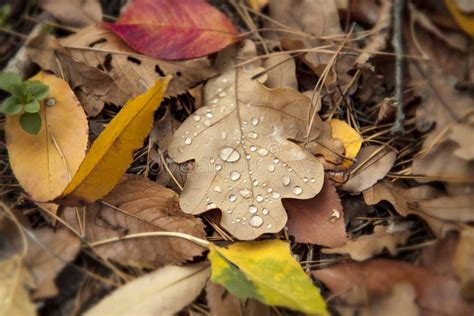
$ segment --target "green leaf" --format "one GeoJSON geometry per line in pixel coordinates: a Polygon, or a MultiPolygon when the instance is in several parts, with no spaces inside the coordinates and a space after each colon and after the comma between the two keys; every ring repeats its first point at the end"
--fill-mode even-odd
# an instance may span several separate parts
{"type": "Polygon", "coordinates": [[[49,87],[46,85],[38,81],[27,81],[26,84],[26,91],[27,93],[32,95],[33,98],[39,101],[47,97],[49,93],[49,87]]]}
{"type": "Polygon", "coordinates": [[[24,105],[24,111],[30,113],[35,113],[39,112],[40,108],[40,106],[39,102],[35,99],[33,99],[33,101],[24,105]]]}
{"type": "Polygon", "coordinates": [[[12,86],[15,85],[20,85],[22,81],[22,79],[18,74],[5,72],[6,73],[0,73],[0,89],[4,90],[8,92],[12,93],[12,86]]]}
{"type": "Polygon", "coordinates": [[[20,117],[20,124],[25,131],[31,134],[36,135],[37,135],[41,128],[42,122],[39,113],[23,113],[20,117]]]}
{"type": "Polygon", "coordinates": [[[286,307],[301,312],[313,315],[329,315],[325,303],[318,290],[291,254],[288,244],[279,240],[269,240],[265,241],[259,241],[235,243],[227,248],[219,247],[213,244],[210,245],[210,252],[208,257],[212,265],[211,281],[223,286],[232,293],[242,299],[249,298],[257,299],[265,304],[286,307]]]}
{"type": "Polygon", "coordinates": [[[1,112],[7,115],[13,115],[17,114],[22,110],[22,106],[17,98],[13,96],[10,96],[5,99],[1,105],[1,109],[0,107],[1,112]]]}

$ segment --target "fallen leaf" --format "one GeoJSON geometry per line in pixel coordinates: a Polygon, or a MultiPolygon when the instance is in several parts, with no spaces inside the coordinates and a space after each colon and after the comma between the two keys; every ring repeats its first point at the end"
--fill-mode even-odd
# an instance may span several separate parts
{"type": "Polygon", "coordinates": [[[472,211],[473,199],[471,195],[449,196],[444,196],[442,192],[430,186],[425,185],[409,188],[394,184],[384,180],[373,187],[363,192],[364,199],[368,205],[374,205],[384,200],[390,202],[398,213],[403,216],[407,216],[411,214],[416,215],[420,217],[427,222],[434,234],[443,237],[448,231],[460,229],[453,221],[470,221],[474,220],[472,211]]]}
{"type": "Polygon", "coordinates": [[[54,231],[48,228],[41,228],[43,229],[33,231],[27,235],[28,239],[28,250],[24,260],[25,267],[31,272],[35,287],[32,296],[35,299],[43,299],[49,297],[55,296],[59,293],[55,283],[55,278],[64,267],[75,259],[81,248],[81,243],[79,238],[64,228],[54,231]]]}
{"type": "Polygon", "coordinates": [[[462,294],[465,299],[473,301],[474,295],[474,269],[472,263],[474,260],[474,248],[472,247],[474,240],[474,230],[470,227],[466,227],[465,229],[461,230],[459,240],[454,254],[453,263],[453,267],[455,271],[461,282],[462,290],[462,294]]]}
{"type": "Polygon", "coordinates": [[[248,298],[254,298],[268,305],[282,306],[308,314],[329,315],[324,301],[316,288],[296,260],[292,257],[288,244],[278,240],[269,240],[265,241],[259,241],[235,243],[226,248],[221,247],[211,244],[208,258],[211,262],[212,271],[211,276],[212,281],[223,286],[232,293],[241,299],[248,298]]]}
{"type": "Polygon", "coordinates": [[[88,139],[88,124],[85,114],[66,81],[45,72],[41,72],[30,79],[39,81],[49,86],[49,97],[40,102],[41,108],[39,112],[42,120],[42,128],[36,136],[25,132],[20,125],[19,120],[20,114],[12,116],[7,116],[5,128],[10,163],[15,176],[25,191],[30,195],[33,200],[42,202],[49,201],[60,195],[76,172],[85,155],[88,139]],[[55,105],[46,107],[45,103],[48,99],[55,100],[55,105]]]}
{"type": "Polygon", "coordinates": [[[463,29],[465,33],[472,37],[474,37],[474,19],[471,14],[465,14],[458,5],[458,2],[455,0],[444,0],[445,4],[459,26],[463,29]]]}
{"type": "Polygon", "coordinates": [[[65,24],[77,27],[82,27],[102,21],[102,10],[100,1],[96,0],[41,0],[38,4],[40,8],[54,16],[56,19],[65,24]]]}
{"type": "MultiPolygon", "coordinates": [[[[85,237],[91,243],[115,237],[122,237],[130,234],[163,231],[181,232],[201,238],[205,238],[204,226],[200,219],[181,212],[178,205],[178,199],[176,193],[145,178],[137,176],[125,175],[112,191],[99,202],[90,205],[84,210],[85,216],[75,208],[68,208],[63,212],[65,220],[73,227],[78,230],[85,226],[85,237]],[[78,218],[85,218],[85,223],[78,223],[78,218]]],[[[95,246],[94,248],[101,256],[123,263],[136,266],[157,266],[167,264],[179,264],[201,254],[204,249],[184,239],[164,237],[142,237],[95,246]]]]}
{"type": "Polygon", "coordinates": [[[469,135],[474,135],[474,128],[472,125],[464,124],[458,124],[451,127],[451,131],[449,135],[449,139],[457,143],[459,147],[454,151],[454,155],[462,159],[467,160],[474,160],[474,143],[472,139],[469,135]]]}
{"type": "Polygon", "coordinates": [[[253,299],[249,299],[245,301],[241,301],[235,296],[230,293],[223,287],[217,284],[208,281],[206,288],[206,297],[210,310],[210,316],[219,316],[223,315],[228,316],[269,316],[273,315],[271,308],[253,299]]]}
{"type": "Polygon", "coordinates": [[[91,26],[62,39],[61,43],[77,62],[82,62],[92,67],[99,67],[111,77],[119,89],[125,93],[128,99],[144,92],[158,79],[167,75],[173,75],[164,96],[175,96],[182,93],[202,81],[215,75],[215,71],[207,58],[201,58],[185,61],[165,61],[138,54],[127,46],[120,37],[116,35],[110,30],[101,28],[97,26],[91,26]]]}
{"type": "Polygon", "coordinates": [[[417,299],[416,301],[421,310],[428,312],[434,312],[445,315],[471,315],[474,310],[473,305],[463,301],[460,295],[460,286],[456,279],[440,274],[435,273],[429,269],[415,266],[406,262],[383,259],[376,259],[364,262],[353,262],[338,264],[325,269],[314,271],[312,273],[315,277],[325,284],[333,293],[346,293],[357,290],[361,298],[367,295],[378,294],[386,294],[390,292],[397,283],[405,282],[413,285],[416,291],[417,299]]]}
{"type": "Polygon", "coordinates": [[[333,137],[332,129],[331,125],[329,121],[325,121],[320,124],[321,128],[321,131],[317,138],[312,142],[307,144],[305,148],[313,154],[323,163],[324,169],[333,170],[339,170],[341,165],[344,161],[343,159],[345,150],[344,145],[340,139],[333,137]]]}
{"type": "Polygon", "coordinates": [[[251,8],[257,11],[262,11],[260,10],[268,4],[268,0],[249,0],[249,4],[251,8]]]}
{"type": "Polygon", "coordinates": [[[330,249],[322,249],[322,253],[335,254],[349,254],[352,259],[356,261],[363,261],[383,252],[385,248],[394,257],[397,253],[397,246],[405,244],[410,235],[410,225],[397,224],[399,225],[393,224],[386,226],[379,225],[374,227],[374,233],[369,235],[363,235],[355,239],[346,241],[345,245],[330,249]]]}
{"type": "Polygon", "coordinates": [[[380,13],[380,7],[377,0],[360,0],[353,3],[349,0],[336,0],[336,5],[338,9],[340,17],[344,17],[349,12],[353,18],[358,20],[364,24],[373,25],[378,21],[380,13]]]}
{"type": "Polygon", "coordinates": [[[372,145],[371,146],[363,147],[357,157],[357,162],[348,169],[349,176],[349,180],[343,184],[340,188],[345,191],[352,193],[359,193],[371,187],[386,176],[392,167],[396,159],[396,153],[389,148],[372,145]]]}
{"type": "Polygon", "coordinates": [[[163,80],[159,80],[145,93],[129,101],[113,119],[95,141],[80,166],[77,172],[57,200],[66,205],[78,205],[95,202],[112,190],[133,160],[133,151],[141,146],[144,139],[148,134],[152,126],[154,110],[159,106],[170,78],[168,77],[163,80]]]}
{"type": "Polygon", "coordinates": [[[211,54],[220,50],[236,41],[238,33],[234,26],[226,16],[203,0],[192,0],[176,2],[172,0],[135,0],[126,10],[115,23],[106,25],[135,50],[144,54],[157,58],[168,60],[190,59],[211,54]]]}
{"type": "MultiPolygon", "coordinates": [[[[311,198],[320,191],[324,180],[323,167],[311,154],[287,139],[304,141],[306,134],[306,122],[311,100],[296,91],[285,89],[267,89],[259,81],[250,79],[260,68],[235,69],[231,61],[235,58],[233,50],[229,49],[219,56],[217,64],[222,72],[220,76],[209,80],[205,87],[205,106],[200,108],[183,123],[175,134],[169,148],[169,155],[178,164],[195,158],[194,168],[189,172],[185,186],[180,198],[180,205],[184,212],[190,214],[199,214],[218,207],[222,211],[221,224],[226,230],[237,238],[247,240],[256,238],[261,234],[280,231],[286,223],[287,217],[280,198],[311,198]]],[[[315,123],[310,138],[319,133],[319,125],[315,123]]]]}
{"type": "Polygon", "coordinates": [[[273,55],[266,59],[263,66],[267,71],[268,78],[265,82],[265,85],[270,88],[288,88],[298,90],[298,84],[296,76],[296,66],[295,62],[293,58],[290,54],[286,53],[280,53],[277,55],[273,55]]]}
{"type": "Polygon", "coordinates": [[[196,298],[204,287],[209,276],[210,269],[208,263],[199,263],[201,264],[189,265],[180,267],[174,266],[166,266],[156,271],[136,279],[128,283],[110,294],[86,312],[85,315],[89,316],[116,315],[129,315],[152,316],[156,315],[171,316],[178,312],[196,298]]]}
{"type": "Polygon", "coordinates": [[[349,168],[352,164],[352,160],[355,159],[362,145],[363,140],[360,134],[344,121],[336,119],[332,119],[330,122],[332,131],[332,137],[336,138],[341,140],[344,146],[345,152],[345,157],[350,160],[343,160],[341,168],[345,169],[349,168]]]}
{"type": "Polygon", "coordinates": [[[338,247],[344,245],[347,240],[344,219],[344,214],[342,205],[339,197],[334,187],[330,181],[326,179],[320,192],[314,198],[306,200],[286,199],[282,201],[289,217],[287,225],[289,234],[295,237],[295,241],[299,243],[309,243],[316,244],[328,247],[338,247]]]}

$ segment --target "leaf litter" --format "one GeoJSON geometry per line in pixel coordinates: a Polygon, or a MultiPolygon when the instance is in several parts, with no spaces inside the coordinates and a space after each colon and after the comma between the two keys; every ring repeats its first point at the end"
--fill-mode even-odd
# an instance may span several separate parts
{"type": "MultiPolygon", "coordinates": [[[[37,136],[23,132],[17,116],[7,110],[0,118],[1,193],[0,242],[0,314],[63,314],[66,306],[75,306],[73,314],[90,314],[277,315],[297,312],[305,314],[416,315],[434,314],[461,315],[473,313],[472,226],[473,220],[472,109],[472,63],[469,46],[472,35],[472,7],[465,1],[405,2],[406,10],[399,10],[401,1],[229,1],[203,1],[137,0],[124,6],[92,0],[76,11],[77,1],[40,1],[38,5],[53,16],[36,16],[36,10],[18,13],[18,5],[0,12],[51,27],[32,32],[5,69],[30,76],[41,69],[32,79],[48,84],[50,95],[39,102],[42,127],[37,136]],[[394,125],[403,125],[404,133],[392,133],[394,125]],[[398,35],[402,38],[401,53],[397,47],[398,35]],[[402,108],[406,119],[398,120],[402,108]],[[402,28],[395,28],[400,17],[402,28]]],[[[0,35],[8,39],[29,34],[28,24],[7,24],[0,35]]],[[[2,75],[0,85],[8,90],[21,89],[2,75]]],[[[0,109],[9,109],[8,97],[0,109]]]]}

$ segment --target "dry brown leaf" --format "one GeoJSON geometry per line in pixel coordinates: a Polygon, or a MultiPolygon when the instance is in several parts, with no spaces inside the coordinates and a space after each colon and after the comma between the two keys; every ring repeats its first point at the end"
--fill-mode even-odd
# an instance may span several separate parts
{"type": "Polygon", "coordinates": [[[45,228],[31,232],[33,233],[28,235],[28,250],[24,260],[26,268],[31,272],[35,286],[32,296],[35,299],[41,299],[54,296],[58,294],[58,290],[54,281],[57,275],[69,262],[73,261],[80,250],[81,246],[80,239],[64,228],[54,231],[48,228],[45,228]]]}
{"type": "Polygon", "coordinates": [[[206,296],[210,311],[210,316],[269,316],[273,315],[271,308],[253,299],[249,299],[244,302],[240,301],[237,297],[228,292],[225,288],[208,280],[206,287],[206,296]]]}
{"type": "Polygon", "coordinates": [[[371,187],[386,176],[392,167],[396,159],[396,153],[390,149],[379,146],[371,145],[372,146],[363,147],[357,156],[356,161],[348,170],[349,176],[349,180],[343,184],[340,188],[345,191],[352,193],[359,193],[371,187]]]}
{"type": "Polygon", "coordinates": [[[67,25],[78,27],[82,27],[102,21],[102,8],[99,0],[39,0],[39,7],[52,15],[61,22],[67,25]]]}
{"type": "Polygon", "coordinates": [[[453,154],[462,159],[470,161],[474,159],[474,141],[472,136],[474,135],[474,126],[466,124],[458,124],[451,127],[451,131],[449,135],[449,139],[457,143],[458,147],[453,154]]]}
{"type": "Polygon", "coordinates": [[[50,71],[57,75],[65,78],[70,84],[73,89],[80,89],[86,96],[98,98],[103,102],[121,105],[129,99],[126,93],[119,88],[108,74],[94,66],[90,66],[74,59],[70,52],[61,45],[58,40],[51,36],[42,34],[28,41],[27,48],[28,55],[33,62],[39,65],[42,69],[50,71]]]}
{"type": "Polygon", "coordinates": [[[119,89],[125,93],[127,99],[143,93],[158,79],[167,75],[173,75],[166,91],[166,96],[174,96],[183,93],[200,82],[214,75],[215,71],[207,58],[201,58],[184,61],[165,61],[138,54],[132,50],[116,35],[111,31],[94,25],[61,40],[61,42],[76,61],[84,63],[92,67],[99,67],[112,78],[119,89]]]}
{"type": "MultiPolygon", "coordinates": [[[[200,219],[182,213],[179,208],[176,193],[141,177],[126,174],[112,192],[101,200],[107,204],[99,202],[88,206],[85,210],[70,208],[65,210],[64,215],[67,222],[75,228],[85,227],[85,236],[89,242],[93,242],[135,233],[166,231],[180,232],[205,239],[204,226],[200,219]],[[77,219],[82,217],[82,211],[86,211],[86,222],[78,226],[77,219]],[[79,218],[75,212],[79,212],[79,218]]],[[[114,260],[134,265],[143,265],[154,266],[166,264],[177,264],[201,254],[204,249],[188,241],[182,239],[165,237],[150,237],[148,238],[137,238],[109,243],[95,247],[99,254],[114,260]]]]}
{"type": "Polygon", "coordinates": [[[372,205],[376,204],[384,200],[390,202],[401,216],[406,216],[413,214],[418,216],[425,220],[435,234],[442,237],[449,231],[459,229],[459,226],[452,222],[469,221],[474,220],[474,213],[472,209],[474,204],[472,195],[444,196],[442,192],[428,185],[424,185],[407,189],[407,188],[392,183],[384,180],[368,190],[363,192],[364,198],[367,204],[372,205]]]}
{"type": "Polygon", "coordinates": [[[344,219],[343,208],[339,197],[332,183],[326,179],[322,189],[314,198],[306,200],[286,199],[283,202],[285,209],[287,210],[289,219],[287,224],[289,234],[295,237],[295,241],[301,243],[309,243],[316,244],[328,247],[339,247],[344,245],[347,240],[344,219]]]}
{"type": "Polygon", "coordinates": [[[210,273],[209,263],[205,262],[197,264],[179,267],[177,266],[166,266],[151,273],[143,276],[132,281],[115,291],[85,313],[88,316],[119,315],[127,316],[129,315],[152,316],[170,316],[174,315],[196,298],[205,286],[206,282],[209,277],[210,273]]]}
{"type": "Polygon", "coordinates": [[[31,79],[38,80],[49,86],[49,98],[54,98],[56,104],[52,106],[45,106],[45,100],[40,102],[41,106],[39,113],[42,119],[42,127],[37,135],[27,134],[19,124],[19,115],[7,116],[5,129],[10,162],[15,176],[26,192],[36,201],[49,201],[57,197],[64,189],[77,170],[85,155],[88,139],[88,125],[86,117],[76,98],[68,85],[64,80],[45,72],[41,72],[31,79]]]}
{"type": "MultiPolygon", "coordinates": [[[[286,223],[287,217],[280,198],[311,198],[320,191],[324,180],[323,167],[312,155],[288,139],[303,141],[306,136],[306,123],[310,102],[306,96],[289,89],[267,89],[256,80],[251,79],[252,75],[262,69],[249,67],[237,70],[233,67],[234,47],[223,52],[218,58],[217,64],[222,72],[220,76],[209,80],[205,88],[205,106],[200,108],[179,127],[169,148],[170,157],[179,163],[195,159],[195,165],[188,175],[187,181],[180,198],[180,204],[184,212],[191,214],[199,214],[218,207],[222,211],[221,223],[224,228],[239,239],[254,239],[262,234],[280,231],[286,223]]],[[[319,125],[314,123],[314,129],[309,136],[315,138],[319,131],[319,125]]]]}
{"type": "Polygon", "coordinates": [[[388,294],[396,284],[401,282],[408,283],[414,286],[417,296],[417,303],[421,310],[428,312],[436,312],[443,315],[472,315],[474,304],[469,304],[461,299],[460,292],[460,286],[456,279],[445,275],[436,273],[431,270],[413,265],[402,261],[398,261],[382,259],[375,259],[364,262],[353,262],[340,264],[324,269],[312,272],[314,276],[324,283],[334,294],[347,293],[352,291],[356,291],[361,301],[368,295],[384,294],[388,294]]]}
{"type": "Polygon", "coordinates": [[[322,249],[322,253],[336,254],[349,254],[353,260],[359,261],[363,261],[383,252],[386,248],[393,257],[397,254],[397,245],[402,245],[406,243],[410,235],[409,229],[411,225],[407,224],[395,224],[393,223],[387,226],[376,226],[374,229],[374,233],[370,235],[363,235],[355,239],[346,241],[345,245],[336,248],[328,249],[322,249]]]}
{"type": "Polygon", "coordinates": [[[474,260],[474,230],[470,227],[461,230],[458,243],[456,247],[453,259],[453,267],[461,282],[462,289],[462,293],[463,297],[469,300],[474,300],[474,268],[473,264],[474,260]]]}
{"type": "Polygon", "coordinates": [[[270,88],[288,88],[298,90],[298,84],[296,76],[296,66],[295,62],[293,58],[290,54],[286,53],[280,53],[276,55],[272,55],[264,61],[263,67],[267,70],[268,79],[266,80],[265,85],[270,88]]]}
{"type": "Polygon", "coordinates": [[[374,25],[378,21],[380,13],[380,8],[379,4],[377,0],[360,0],[353,2],[350,0],[336,0],[336,5],[339,11],[339,15],[344,18],[349,11],[351,15],[351,19],[355,19],[369,25],[374,25]]]}
{"type": "Polygon", "coordinates": [[[329,121],[324,121],[319,124],[321,127],[321,132],[315,140],[314,142],[307,144],[306,149],[318,157],[318,159],[322,162],[325,169],[336,170],[340,169],[343,162],[344,152],[344,146],[343,142],[339,139],[333,137],[333,134],[331,124],[329,121]]]}

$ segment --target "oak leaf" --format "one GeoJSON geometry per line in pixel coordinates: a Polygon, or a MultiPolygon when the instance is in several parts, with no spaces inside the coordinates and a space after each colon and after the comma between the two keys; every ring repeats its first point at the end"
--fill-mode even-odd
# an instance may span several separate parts
{"type": "Polygon", "coordinates": [[[142,95],[130,100],[112,120],[94,142],[86,156],[79,167],[77,172],[62,193],[58,199],[63,204],[81,205],[85,203],[92,203],[109,193],[119,180],[133,160],[133,151],[142,145],[144,138],[148,135],[153,123],[153,114],[160,104],[170,78],[166,77],[162,80],[157,80],[154,86],[142,95]]]}
{"type": "MultiPolygon", "coordinates": [[[[309,98],[296,91],[288,89],[267,89],[259,82],[250,78],[261,69],[252,67],[234,68],[234,50],[230,48],[218,57],[217,64],[222,73],[219,77],[209,80],[205,87],[205,106],[201,107],[184,122],[176,132],[169,148],[169,154],[172,159],[179,163],[194,159],[194,168],[189,172],[186,184],[180,198],[180,205],[184,212],[191,214],[199,214],[211,209],[218,208],[222,211],[221,225],[238,239],[254,239],[261,234],[280,231],[286,223],[287,217],[280,198],[295,198],[302,199],[311,198],[319,192],[324,180],[323,168],[316,158],[296,144],[287,140],[305,141],[306,134],[308,111],[311,107],[309,98]]],[[[314,123],[314,133],[308,133],[314,137],[319,131],[319,125],[314,123]]]]}
{"type": "Polygon", "coordinates": [[[175,266],[166,266],[151,273],[138,278],[130,282],[113,292],[84,314],[88,316],[117,315],[129,315],[152,316],[157,315],[170,316],[174,315],[191,302],[197,297],[204,287],[209,276],[209,265],[207,262],[198,264],[179,267],[175,266]]]}
{"type": "Polygon", "coordinates": [[[238,33],[231,21],[222,13],[202,0],[175,1],[171,0],[135,0],[126,10],[115,23],[107,25],[110,29],[123,39],[135,50],[144,54],[157,58],[169,60],[189,59],[204,56],[220,50],[236,41],[238,33]]]}
{"type": "Polygon", "coordinates": [[[61,22],[71,26],[82,27],[102,21],[102,12],[101,5],[99,0],[39,0],[39,7],[48,12],[61,22]]]}
{"type": "Polygon", "coordinates": [[[49,201],[60,195],[76,172],[82,160],[85,156],[88,140],[88,124],[85,114],[68,84],[63,80],[45,72],[41,72],[30,79],[39,81],[49,86],[49,97],[39,103],[41,107],[39,113],[42,120],[42,126],[37,136],[24,132],[18,120],[20,115],[7,116],[5,130],[10,161],[14,174],[25,191],[30,195],[33,200],[42,202],[49,201]],[[44,104],[49,100],[55,104],[49,107],[44,104]]]}
{"type": "MultiPolygon", "coordinates": [[[[205,238],[204,226],[200,219],[180,212],[176,193],[145,178],[126,174],[111,192],[99,202],[89,205],[85,210],[85,217],[74,208],[67,208],[64,212],[64,218],[70,225],[79,230],[85,226],[84,234],[88,241],[92,243],[115,237],[122,237],[128,234],[162,231],[180,232],[198,237],[205,238]],[[80,218],[84,218],[85,223],[77,223],[80,218]]],[[[201,254],[203,249],[188,241],[179,238],[157,237],[127,239],[95,246],[95,250],[104,257],[123,263],[138,266],[156,266],[166,264],[178,264],[201,254]]]]}

